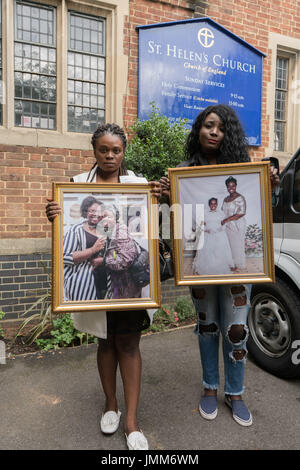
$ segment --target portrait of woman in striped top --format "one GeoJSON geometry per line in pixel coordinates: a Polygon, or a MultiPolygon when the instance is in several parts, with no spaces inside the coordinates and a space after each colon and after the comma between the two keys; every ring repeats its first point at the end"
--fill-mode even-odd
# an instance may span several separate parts
{"type": "Polygon", "coordinates": [[[98,299],[93,271],[97,267],[103,265],[103,251],[106,244],[106,237],[99,238],[96,231],[97,225],[103,217],[101,208],[102,203],[92,196],[88,196],[82,202],[80,209],[81,215],[85,220],[81,223],[74,225],[66,234],[64,238],[63,254],[64,270],[64,296],[65,300],[93,300],[98,299]]]}

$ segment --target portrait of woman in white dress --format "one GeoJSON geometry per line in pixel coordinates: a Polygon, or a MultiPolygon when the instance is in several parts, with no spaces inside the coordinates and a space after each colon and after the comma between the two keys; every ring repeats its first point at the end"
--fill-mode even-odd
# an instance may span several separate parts
{"type": "Polygon", "coordinates": [[[199,240],[195,258],[193,264],[193,274],[200,274],[213,275],[222,274],[230,274],[234,266],[230,247],[224,225],[221,224],[224,219],[224,214],[218,208],[218,199],[213,197],[208,202],[208,209],[204,211],[204,221],[196,228],[196,236],[199,240]],[[204,239],[199,236],[199,231],[201,231],[204,230],[204,239]]]}
{"type": "Polygon", "coordinates": [[[245,216],[246,214],[246,201],[245,197],[237,192],[237,181],[234,177],[230,176],[225,182],[229,195],[224,199],[222,207],[225,217],[221,224],[225,227],[232,253],[234,264],[236,269],[246,269],[245,243],[245,237],[247,224],[245,216]]]}

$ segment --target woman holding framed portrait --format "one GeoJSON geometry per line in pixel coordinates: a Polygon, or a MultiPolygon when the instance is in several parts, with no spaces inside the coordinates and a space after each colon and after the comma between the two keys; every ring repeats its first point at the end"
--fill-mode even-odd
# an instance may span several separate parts
{"type": "MultiPolygon", "coordinates": [[[[251,284],[234,285],[211,284],[191,289],[191,294],[197,313],[197,326],[195,331],[198,336],[203,373],[203,380],[204,392],[200,400],[199,409],[201,416],[210,420],[216,418],[218,410],[217,393],[219,385],[219,367],[218,362],[220,333],[222,334],[225,377],[225,403],[231,408],[233,419],[241,425],[248,426],[252,424],[252,415],[243,401],[245,360],[247,352],[246,345],[248,334],[247,319],[251,289],[251,284]]],[[[248,154],[245,135],[238,118],[232,109],[225,105],[208,106],[198,115],[187,138],[185,153],[188,159],[178,166],[187,167],[207,165],[217,165],[249,162],[250,158],[248,154]]],[[[227,214],[222,221],[223,225],[229,224],[245,215],[241,210],[239,215],[235,213],[227,214]]],[[[163,187],[163,194],[168,197],[170,193],[170,180],[163,176],[160,181],[163,187]]],[[[275,170],[271,169],[271,181],[272,185],[278,184],[279,180],[275,170]]],[[[234,197],[229,195],[230,202],[235,199],[236,192],[234,187],[234,197]]],[[[238,229],[239,239],[243,239],[242,231],[238,229]]]]}
{"type": "MultiPolygon", "coordinates": [[[[151,320],[146,310],[121,311],[87,311],[73,314],[74,325],[76,329],[89,333],[99,338],[97,361],[100,378],[106,399],[105,407],[100,424],[103,433],[110,434],[116,432],[119,426],[121,414],[119,410],[116,395],[116,372],[119,365],[123,383],[126,407],[125,432],[127,445],[129,450],[145,450],[149,448],[148,443],[138,424],[137,413],[140,392],[141,372],[141,356],[139,347],[141,331],[149,325],[151,320]]],[[[116,183],[125,181],[129,174],[133,183],[147,182],[144,178],[137,177],[126,169],[124,158],[127,141],[124,131],[117,124],[105,124],[98,127],[91,138],[96,162],[90,171],[73,177],[72,182],[116,183]]],[[[56,201],[47,199],[46,214],[49,220],[53,221],[56,216],[61,213],[61,209],[56,201]]],[[[161,195],[161,185],[157,182],[149,182],[152,194],[158,199],[161,195]]],[[[98,262],[92,259],[93,267],[100,265],[101,256],[98,256],[98,262]]],[[[101,218],[109,218],[109,212],[101,214],[101,218]]],[[[117,248],[115,246],[112,257],[116,257],[117,248]]],[[[127,256],[128,252],[123,252],[123,258],[127,256]]],[[[74,257],[68,261],[75,263],[74,257]]],[[[94,291],[96,297],[96,289],[94,291]]]]}

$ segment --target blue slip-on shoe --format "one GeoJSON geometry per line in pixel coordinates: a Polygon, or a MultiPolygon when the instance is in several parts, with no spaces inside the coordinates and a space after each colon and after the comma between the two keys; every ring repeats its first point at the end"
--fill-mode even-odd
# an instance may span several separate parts
{"type": "Polygon", "coordinates": [[[239,424],[243,426],[248,426],[252,425],[252,416],[250,412],[244,403],[243,400],[232,400],[229,395],[225,395],[225,402],[232,410],[232,415],[234,420],[239,424]]]}
{"type": "Polygon", "coordinates": [[[218,412],[217,403],[217,396],[202,396],[199,406],[199,411],[202,417],[208,420],[212,420],[216,418],[218,412]]]}

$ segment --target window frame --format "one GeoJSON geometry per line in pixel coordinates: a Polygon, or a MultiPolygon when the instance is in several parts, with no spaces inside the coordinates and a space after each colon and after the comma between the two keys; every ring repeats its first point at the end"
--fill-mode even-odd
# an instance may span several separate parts
{"type": "Polygon", "coordinates": [[[271,61],[271,77],[267,87],[267,114],[269,118],[268,135],[269,133],[269,143],[265,150],[265,155],[277,157],[280,162],[280,166],[284,167],[288,162],[300,145],[300,134],[299,121],[298,117],[300,113],[300,109],[299,90],[298,93],[294,86],[300,79],[300,39],[290,37],[277,33],[269,32],[269,49],[272,51],[270,55],[271,61]],[[275,100],[276,78],[276,67],[277,57],[289,58],[289,81],[288,85],[289,93],[287,106],[286,125],[286,143],[284,151],[277,151],[274,146],[275,138],[275,100]],[[297,95],[296,100],[293,98],[297,95]]]}
{"type": "MultiPolygon", "coordinates": [[[[42,77],[55,77],[55,84],[57,88],[57,12],[57,8],[53,6],[30,1],[26,1],[14,0],[14,50],[13,48],[14,56],[14,84],[15,86],[15,81],[16,73],[35,75],[42,77]],[[42,7],[49,11],[53,11],[53,43],[52,45],[40,43],[28,42],[18,39],[17,34],[18,31],[17,26],[18,15],[17,8],[19,4],[31,7],[35,4],[39,7],[42,7]],[[15,61],[16,57],[15,52],[15,48],[16,44],[21,44],[19,45],[27,44],[32,47],[36,46],[42,48],[55,50],[55,75],[47,74],[39,72],[38,73],[25,71],[26,70],[17,70],[15,67],[15,61]]],[[[55,91],[55,101],[49,101],[38,99],[22,97],[16,97],[16,87],[14,87],[14,127],[18,128],[35,129],[41,129],[51,131],[56,130],[57,126],[57,95],[55,91]],[[16,125],[16,101],[20,101],[24,103],[34,103],[48,105],[55,105],[55,124],[53,128],[26,126],[24,124],[16,125]]],[[[49,125],[50,114],[48,114],[47,119],[49,125]]],[[[31,112],[30,120],[34,118],[31,112]]],[[[42,119],[41,115],[39,119],[42,119]]]]}
{"type": "Polygon", "coordinates": [[[279,51],[276,58],[276,72],[275,83],[274,106],[274,150],[278,152],[285,152],[287,147],[287,137],[288,115],[289,111],[290,81],[290,57],[285,55],[279,51]],[[277,83],[278,60],[282,60],[286,61],[287,66],[286,67],[286,88],[278,88],[277,83]],[[278,91],[284,94],[285,100],[284,119],[278,119],[276,115],[277,108],[276,107],[276,96],[278,91]],[[284,125],[284,131],[283,148],[276,149],[276,133],[275,131],[276,123],[280,123],[284,125]]]}
{"type": "MultiPolygon", "coordinates": [[[[87,0],[40,0],[36,2],[33,0],[33,3],[56,7],[57,14],[56,19],[57,33],[56,37],[57,65],[57,91],[56,130],[46,130],[38,128],[18,127],[14,126],[14,87],[6,87],[3,110],[3,121],[0,127],[0,142],[10,145],[14,145],[91,150],[91,133],[69,132],[67,118],[68,110],[67,87],[68,22],[68,11],[74,11],[92,16],[99,16],[106,19],[106,62],[105,107],[105,122],[118,122],[122,127],[123,123],[123,98],[127,93],[128,57],[124,52],[124,25],[129,15],[129,0],[108,0],[110,1],[95,0],[93,5],[87,0]]],[[[3,44],[3,83],[14,83],[14,0],[2,0],[2,30],[3,44]]]]}
{"type": "Polygon", "coordinates": [[[69,116],[69,108],[73,107],[75,112],[78,107],[83,109],[87,107],[90,111],[93,109],[99,111],[99,110],[103,111],[104,115],[104,121],[105,123],[106,109],[106,43],[106,20],[105,18],[76,11],[68,9],[68,39],[67,62],[67,69],[69,66],[69,54],[79,54],[92,57],[104,59],[104,78],[103,83],[97,81],[95,82],[91,80],[86,80],[83,78],[69,77],[69,72],[67,72],[67,96],[68,122],[67,124],[68,128],[68,132],[77,133],[79,132],[70,129],[69,116]],[[72,14],[75,17],[83,18],[85,15],[89,20],[94,18],[101,21],[103,30],[102,34],[103,36],[103,51],[100,55],[100,53],[83,52],[76,49],[71,48],[71,18],[72,14]],[[103,97],[104,101],[104,105],[103,108],[93,108],[90,104],[90,106],[79,105],[75,103],[73,105],[69,103],[69,80],[71,80],[75,83],[79,81],[83,84],[88,83],[96,85],[96,86],[103,85],[104,89],[104,93],[103,97]]]}

